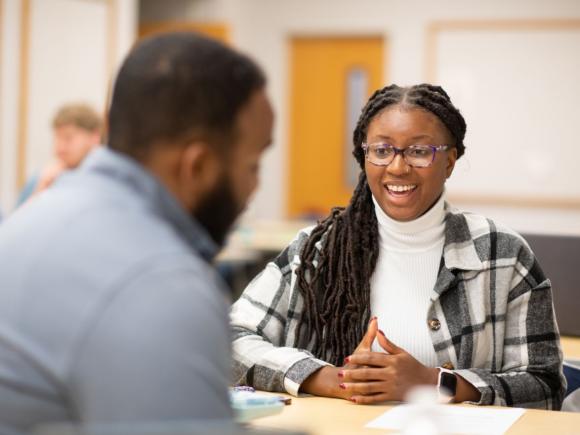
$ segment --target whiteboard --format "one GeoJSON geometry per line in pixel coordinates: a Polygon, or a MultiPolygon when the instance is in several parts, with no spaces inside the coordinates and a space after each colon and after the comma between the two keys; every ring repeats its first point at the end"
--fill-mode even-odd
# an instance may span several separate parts
{"type": "Polygon", "coordinates": [[[466,153],[458,162],[454,172],[447,185],[449,194],[464,198],[527,198],[536,201],[580,201],[580,24],[577,28],[507,28],[441,29],[435,33],[433,60],[434,82],[442,85],[449,93],[454,103],[462,112],[467,121],[466,153]]]}

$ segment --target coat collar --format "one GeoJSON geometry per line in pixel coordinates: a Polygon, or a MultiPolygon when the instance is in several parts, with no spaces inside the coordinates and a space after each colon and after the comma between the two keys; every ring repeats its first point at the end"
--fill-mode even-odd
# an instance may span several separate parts
{"type": "Polygon", "coordinates": [[[444,266],[449,270],[460,269],[458,270],[477,271],[482,270],[484,267],[477,252],[472,233],[466,218],[464,214],[452,207],[447,203],[445,203],[445,211],[446,215],[445,226],[445,239],[443,253],[444,266]]]}
{"type": "Polygon", "coordinates": [[[154,175],[136,161],[125,155],[104,147],[101,147],[92,152],[85,160],[81,167],[82,171],[92,172],[116,181],[119,185],[131,191],[131,195],[136,195],[140,200],[147,204],[148,208],[171,225],[187,244],[207,261],[210,262],[218,252],[219,247],[211,238],[205,229],[180,205],[176,199],[161,183],[154,175]]]}
{"type": "Polygon", "coordinates": [[[445,202],[446,221],[445,219],[445,239],[441,264],[440,268],[431,298],[435,302],[441,295],[455,284],[459,270],[477,273],[485,268],[478,255],[472,233],[465,215],[445,202]]]}

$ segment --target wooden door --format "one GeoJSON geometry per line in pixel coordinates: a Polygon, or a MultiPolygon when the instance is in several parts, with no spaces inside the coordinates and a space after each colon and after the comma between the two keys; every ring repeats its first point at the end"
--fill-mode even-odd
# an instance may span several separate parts
{"type": "Polygon", "coordinates": [[[359,170],[352,154],[352,130],[362,107],[372,92],[384,84],[383,63],[384,43],[382,37],[331,38],[323,37],[306,38],[298,37],[290,41],[290,61],[291,75],[290,96],[288,213],[290,217],[308,217],[326,215],[332,206],[346,205],[352,193],[359,170]]]}
{"type": "Polygon", "coordinates": [[[229,30],[226,24],[220,23],[206,23],[186,21],[161,21],[157,22],[150,22],[139,25],[139,39],[159,33],[170,32],[196,32],[215,39],[227,44],[229,43],[229,30]]]}

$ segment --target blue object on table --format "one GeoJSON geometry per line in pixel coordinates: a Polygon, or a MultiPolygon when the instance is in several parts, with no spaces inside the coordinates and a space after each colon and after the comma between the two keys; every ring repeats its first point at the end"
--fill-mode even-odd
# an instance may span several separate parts
{"type": "Polygon", "coordinates": [[[564,375],[567,381],[567,390],[565,396],[567,396],[576,390],[580,388],[580,361],[564,361],[563,369],[564,375]]]}
{"type": "Polygon", "coordinates": [[[284,403],[281,401],[280,396],[275,396],[248,391],[230,390],[230,398],[236,421],[243,423],[258,418],[280,413],[284,407],[284,403]]]}

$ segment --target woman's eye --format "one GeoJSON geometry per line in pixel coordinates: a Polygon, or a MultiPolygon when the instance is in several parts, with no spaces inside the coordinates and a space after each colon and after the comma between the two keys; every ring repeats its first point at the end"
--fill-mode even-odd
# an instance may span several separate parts
{"type": "Polygon", "coordinates": [[[429,155],[431,150],[428,148],[414,148],[408,150],[408,155],[411,157],[424,157],[429,155]]]}
{"type": "Polygon", "coordinates": [[[376,156],[379,157],[386,157],[390,155],[390,153],[391,153],[389,148],[380,146],[382,147],[376,147],[374,150],[376,156]]]}

